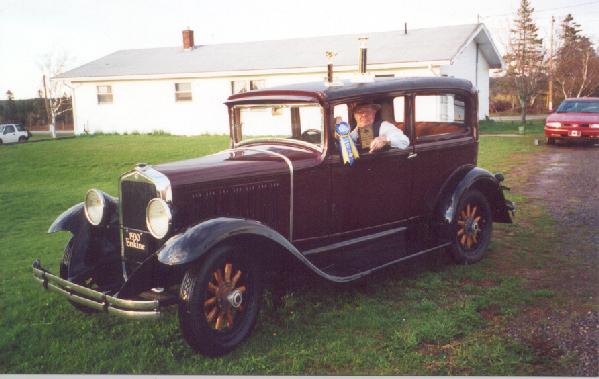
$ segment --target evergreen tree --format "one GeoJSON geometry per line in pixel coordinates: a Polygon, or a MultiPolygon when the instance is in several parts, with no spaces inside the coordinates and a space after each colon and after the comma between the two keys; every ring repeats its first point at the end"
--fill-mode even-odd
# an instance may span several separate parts
{"type": "Polygon", "coordinates": [[[533,20],[532,15],[534,10],[530,5],[529,0],[521,0],[510,36],[508,51],[504,58],[507,65],[506,76],[512,79],[521,108],[521,119],[524,127],[526,121],[527,107],[531,98],[535,97],[539,94],[541,87],[540,85],[543,77],[543,65],[544,51],[542,45],[542,39],[538,37],[538,29],[533,20]]]}
{"type": "Polygon", "coordinates": [[[599,85],[599,58],[589,38],[581,34],[580,24],[576,23],[571,14],[568,14],[561,23],[560,40],[560,46],[557,52],[555,68],[553,77],[558,89],[561,91],[562,98],[587,96],[593,94],[595,90],[599,85]]]}

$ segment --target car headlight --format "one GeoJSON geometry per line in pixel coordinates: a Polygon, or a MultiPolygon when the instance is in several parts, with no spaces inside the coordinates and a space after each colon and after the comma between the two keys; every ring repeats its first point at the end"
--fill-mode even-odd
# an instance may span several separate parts
{"type": "Polygon", "coordinates": [[[98,225],[102,222],[104,214],[105,206],[105,199],[103,193],[98,190],[94,189],[90,189],[86,194],[85,198],[84,207],[84,212],[87,219],[92,225],[98,225]]]}
{"type": "Polygon", "coordinates": [[[599,124],[596,123],[588,125],[591,127],[589,128],[599,128],[599,124]]]}
{"type": "Polygon", "coordinates": [[[146,224],[150,233],[157,239],[161,239],[165,237],[169,230],[172,218],[170,208],[166,202],[159,198],[153,198],[148,204],[146,211],[146,224]]]}
{"type": "Polygon", "coordinates": [[[554,128],[559,128],[561,127],[561,123],[559,122],[547,122],[546,125],[547,127],[554,128]]]}

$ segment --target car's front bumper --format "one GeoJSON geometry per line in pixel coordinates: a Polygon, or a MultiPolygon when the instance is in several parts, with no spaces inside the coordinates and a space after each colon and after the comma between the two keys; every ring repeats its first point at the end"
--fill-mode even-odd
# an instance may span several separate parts
{"type": "Polygon", "coordinates": [[[549,127],[545,126],[544,133],[547,138],[552,138],[568,140],[599,140],[599,128],[581,127],[576,128],[568,127],[549,127]]]}
{"type": "Polygon", "coordinates": [[[148,301],[144,300],[128,300],[108,295],[102,292],[78,285],[63,279],[52,274],[42,267],[40,261],[36,260],[32,265],[34,278],[42,284],[44,288],[60,294],[66,297],[70,300],[94,309],[108,313],[130,318],[143,319],[152,319],[160,317],[159,300],[148,301]]]}

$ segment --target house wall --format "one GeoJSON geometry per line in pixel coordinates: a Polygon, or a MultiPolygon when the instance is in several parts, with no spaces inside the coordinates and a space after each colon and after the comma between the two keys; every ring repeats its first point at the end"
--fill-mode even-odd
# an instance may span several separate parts
{"type": "MultiPolygon", "coordinates": [[[[102,133],[150,133],[156,131],[165,131],[175,135],[229,134],[227,107],[223,104],[231,93],[231,80],[264,80],[267,87],[296,83],[324,80],[324,73],[318,74],[275,75],[255,77],[191,78],[176,80],[151,80],[73,83],[76,102],[74,115],[75,121],[75,134],[104,132],[102,133]],[[175,82],[191,82],[192,90],[192,101],[175,102],[175,82]],[[113,103],[97,104],[97,85],[112,85],[113,103]]],[[[393,74],[397,76],[429,76],[434,74],[429,68],[412,68],[401,70],[387,70],[373,71],[372,74],[393,74]]],[[[350,79],[354,73],[336,73],[335,79],[350,79]]]]}
{"type": "Polygon", "coordinates": [[[477,53],[476,43],[471,43],[464,49],[462,53],[456,56],[452,65],[442,66],[440,71],[442,75],[470,80],[479,90],[479,119],[483,119],[489,115],[489,67],[488,63],[479,48],[478,51],[478,63],[476,59],[477,53]]]}

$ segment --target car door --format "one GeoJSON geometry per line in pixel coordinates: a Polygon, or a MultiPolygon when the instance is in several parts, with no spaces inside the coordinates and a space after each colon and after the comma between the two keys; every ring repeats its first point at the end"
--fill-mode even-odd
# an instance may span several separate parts
{"type": "MultiPolygon", "coordinates": [[[[413,167],[410,157],[411,149],[403,149],[391,148],[385,151],[374,153],[362,153],[352,166],[342,163],[338,148],[330,157],[331,177],[331,226],[334,233],[349,234],[353,236],[367,235],[386,228],[390,228],[410,216],[410,203],[412,185],[413,167]]],[[[389,97],[376,100],[382,107],[377,117],[394,124],[403,127],[403,122],[405,109],[403,96],[389,97]]]]}
{"type": "Polygon", "coordinates": [[[408,218],[411,187],[412,165],[408,158],[409,151],[394,149],[388,151],[370,154],[363,154],[352,166],[344,165],[338,156],[331,159],[332,205],[332,228],[337,233],[352,233],[357,236],[368,234],[378,227],[384,227],[408,218]]]}
{"type": "Polygon", "coordinates": [[[5,143],[13,143],[18,142],[18,139],[15,128],[13,125],[6,125],[4,129],[3,138],[2,138],[5,143]]]}
{"type": "Polygon", "coordinates": [[[420,94],[415,95],[413,112],[415,136],[414,141],[415,157],[413,161],[415,170],[418,174],[414,178],[414,189],[412,193],[410,202],[413,214],[423,216],[429,214],[433,209],[436,199],[444,184],[454,171],[463,166],[476,163],[477,145],[474,136],[472,123],[476,121],[476,107],[468,96],[440,91],[420,94]]]}

